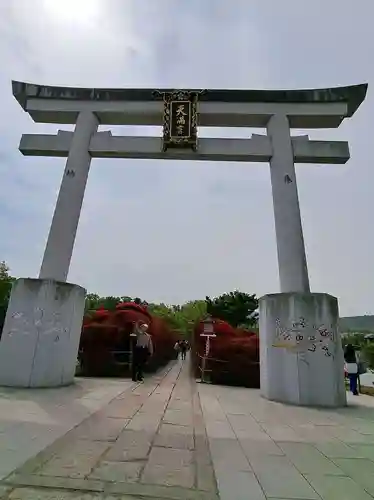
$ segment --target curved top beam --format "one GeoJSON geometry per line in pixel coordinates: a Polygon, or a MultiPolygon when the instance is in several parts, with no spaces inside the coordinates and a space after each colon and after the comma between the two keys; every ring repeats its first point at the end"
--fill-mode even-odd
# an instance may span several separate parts
{"type": "MultiPolygon", "coordinates": [[[[215,89],[205,90],[199,97],[199,101],[212,102],[235,103],[281,103],[285,104],[292,103],[347,103],[346,117],[351,117],[364,100],[367,92],[368,84],[360,84],[351,86],[321,89],[275,90],[253,90],[215,89]]],[[[28,99],[49,99],[71,101],[111,101],[144,102],[157,100],[163,97],[156,95],[154,89],[139,88],[135,89],[105,89],[49,86],[39,85],[16,81],[12,81],[13,95],[25,110],[28,99]]],[[[168,92],[175,89],[160,89],[160,92],[168,92]]],[[[195,91],[197,89],[187,89],[195,91]]]]}

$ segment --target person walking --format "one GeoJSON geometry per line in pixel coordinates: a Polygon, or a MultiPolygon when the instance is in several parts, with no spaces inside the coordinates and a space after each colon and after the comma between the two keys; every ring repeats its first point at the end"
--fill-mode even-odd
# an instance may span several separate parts
{"type": "Polygon", "coordinates": [[[143,375],[144,366],[148,360],[149,356],[152,356],[154,351],[153,346],[152,338],[148,332],[148,324],[140,322],[135,325],[135,329],[134,333],[136,334],[135,343],[133,350],[132,371],[132,381],[143,381],[144,373],[143,375]]]}
{"type": "Polygon", "coordinates": [[[358,367],[359,363],[358,356],[353,345],[349,343],[345,348],[344,355],[346,370],[349,379],[350,389],[353,395],[358,395],[358,385],[359,371],[358,367]]]}
{"type": "Polygon", "coordinates": [[[174,349],[176,353],[176,359],[179,359],[179,354],[181,349],[180,348],[180,341],[177,341],[174,346],[174,349]]]}
{"type": "Polygon", "coordinates": [[[187,359],[186,358],[186,355],[188,347],[186,341],[184,340],[182,340],[180,344],[181,358],[183,360],[187,359]]]}

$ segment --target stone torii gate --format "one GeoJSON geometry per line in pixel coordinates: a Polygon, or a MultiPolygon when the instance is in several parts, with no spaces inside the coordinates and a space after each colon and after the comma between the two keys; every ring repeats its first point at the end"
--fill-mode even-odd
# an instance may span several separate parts
{"type": "Polygon", "coordinates": [[[42,86],[13,81],[13,96],[36,123],[76,124],[74,132],[60,131],[55,135],[27,134],[22,136],[20,150],[24,155],[68,157],[38,279],[19,279],[14,286],[0,344],[0,385],[21,386],[56,386],[72,382],[81,329],[85,292],[80,286],[66,283],[88,175],[92,158],[139,158],[217,161],[269,162],[270,166],[281,293],[263,297],[260,301],[261,383],[263,393],[268,398],[300,404],[342,405],[346,402],[342,374],[342,353],[337,328],[338,313],[337,300],[325,294],[311,294],[308,275],[294,163],[320,163],[343,164],[349,160],[348,142],[310,140],[308,136],[292,137],[289,129],[337,128],[344,119],[353,115],[366,97],[367,85],[325,89],[268,91],[258,90],[204,90],[91,89],[42,86]],[[266,127],[267,135],[253,135],[247,139],[198,138],[198,126],[205,127],[266,127]],[[135,137],[115,136],[108,132],[98,132],[98,125],[163,125],[163,137],[135,137]]]}

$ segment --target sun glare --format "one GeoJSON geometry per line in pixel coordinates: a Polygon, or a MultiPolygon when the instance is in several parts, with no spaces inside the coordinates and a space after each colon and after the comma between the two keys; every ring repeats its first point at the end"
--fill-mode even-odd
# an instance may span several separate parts
{"type": "Polygon", "coordinates": [[[53,20],[78,23],[83,24],[88,24],[97,20],[99,12],[99,0],[44,0],[45,10],[55,19],[53,20]]]}

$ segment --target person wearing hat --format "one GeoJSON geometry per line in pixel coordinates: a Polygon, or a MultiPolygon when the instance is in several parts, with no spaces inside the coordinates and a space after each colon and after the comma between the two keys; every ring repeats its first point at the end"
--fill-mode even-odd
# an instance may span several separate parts
{"type": "Polygon", "coordinates": [[[132,381],[143,381],[143,374],[144,366],[148,359],[148,357],[153,355],[153,345],[151,337],[148,331],[149,325],[143,322],[140,322],[135,325],[135,330],[134,332],[136,335],[135,343],[133,352],[132,373],[132,381]]]}

